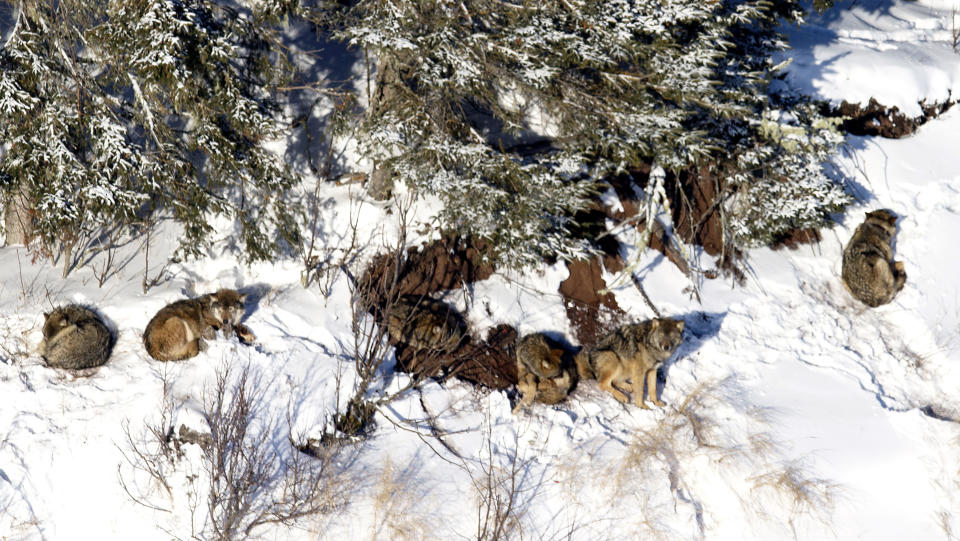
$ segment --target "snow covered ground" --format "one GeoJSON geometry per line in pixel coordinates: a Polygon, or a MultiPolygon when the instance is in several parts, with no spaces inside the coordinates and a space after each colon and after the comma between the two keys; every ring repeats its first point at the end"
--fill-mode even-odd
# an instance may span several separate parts
{"type": "Polygon", "coordinates": [[[792,62],[788,78],[791,85],[811,95],[837,103],[844,101],[866,104],[871,96],[887,107],[896,106],[912,117],[922,113],[917,101],[924,100],[929,103],[944,101],[951,89],[955,95],[960,87],[960,69],[953,43],[953,30],[960,27],[960,4],[954,0],[855,0],[837,2],[837,6],[822,13],[809,15],[804,26],[790,32],[792,62]]]}
{"type": "MultiPolygon", "coordinates": [[[[960,111],[953,109],[904,140],[851,137],[834,163],[859,200],[819,244],[781,251],[762,249],[749,253],[750,273],[742,288],[721,279],[705,281],[700,304],[684,293],[688,279],[655,251],[641,257],[638,273],[653,301],[665,314],[686,319],[686,340],[666,367],[663,409],[646,411],[620,404],[590,381],[580,384],[566,403],[513,415],[507,393],[478,391],[466,383],[427,384],[420,392],[407,392],[377,414],[377,431],[344,455],[329,488],[339,505],[290,527],[269,525],[252,532],[267,539],[476,539],[486,513],[505,497],[515,505],[503,527],[528,539],[952,539],[960,530],[960,259],[952,250],[960,225],[960,111]],[[901,217],[894,251],[908,273],[906,288],[888,305],[870,310],[850,297],[839,280],[841,250],[867,210],[889,208],[901,217]]],[[[347,278],[334,273],[332,283],[303,289],[297,261],[242,268],[227,249],[204,260],[170,265],[161,284],[142,294],[143,257],[137,254],[100,288],[90,268],[75,269],[66,280],[46,262],[33,263],[21,247],[4,247],[0,257],[0,540],[211,538],[203,534],[205,509],[192,509],[192,491],[204,495],[196,445],[167,470],[170,492],[136,469],[132,440],[146,446],[146,429],[168,411],[177,422],[202,430],[199,413],[210,398],[217,371],[247,366],[261,393],[260,426],[275,422],[263,445],[289,458],[289,438],[317,437],[342,396],[336,387],[350,382],[351,314],[347,278]],[[222,337],[189,362],[161,363],[149,359],[141,344],[142,329],[167,302],[221,287],[249,292],[246,323],[259,337],[252,348],[222,337]],[[108,318],[119,338],[109,363],[91,375],[78,376],[46,368],[36,353],[44,311],[68,301],[93,304],[108,318]]],[[[810,18],[813,27],[790,31],[795,50],[788,82],[830,100],[866,101],[870,96],[912,112],[918,98],[943,99],[960,75],[960,59],[947,42],[951,2],[859,1],[810,18]]],[[[567,269],[561,263],[522,275],[502,271],[472,287],[472,298],[457,297],[475,331],[506,322],[525,332],[545,330],[572,336],[557,288],[567,269]]],[[[322,188],[323,247],[338,257],[353,218],[365,258],[392,242],[397,216],[380,203],[351,204],[350,186],[322,188]]],[[[614,290],[619,304],[636,321],[653,315],[629,280],[614,290]]],[[[150,275],[173,247],[175,230],[154,238],[150,275]]],[[[420,206],[410,229],[429,235],[430,204],[420,206]]],[[[401,389],[405,375],[385,377],[385,388],[401,389]]]]}

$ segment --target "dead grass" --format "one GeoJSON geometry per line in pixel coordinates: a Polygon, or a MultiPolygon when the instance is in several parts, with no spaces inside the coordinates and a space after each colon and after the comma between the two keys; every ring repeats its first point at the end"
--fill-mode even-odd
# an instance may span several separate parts
{"type": "Polygon", "coordinates": [[[941,509],[936,513],[937,521],[947,541],[953,541],[960,539],[954,531],[952,525],[953,519],[953,515],[951,511],[947,509],[941,509]]]}
{"type": "Polygon", "coordinates": [[[411,464],[400,469],[388,459],[384,465],[377,483],[372,501],[373,509],[373,521],[370,534],[371,541],[379,539],[388,539],[399,541],[427,539],[437,528],[433,514],[418,509],[418,501],[422,495],[415,488],[415,470],[411,464]]]}
{"type": "Polygon", "coordinates": [[[768,470],[750,479],[753,484],[751,506],[758,514],[773,521],[785,519],[796,539],[801,537],[797,529],[797,518],[802,517],[810,517],[822,524],[829,525],[840,487],[831,481],[813,476],[801,461],[787,461],[778,463],[771,463],[768,470]],[[770,501],[780,503],[780,513],[769,513],[770,501]]]}
{"type": "Polygon", "coordinates": [[[728,393],[737,386],[732,380],[700,384],[689,392],[681,402],[665,409],[663,417],[652,427],[639,431],[627,443],[626,452],[607,460],[595,457],[599,450],[590,451],[560,472],[569,493],[601,490],[603,499],[618,503],[610,506],[622,509],[625,500],[638,512],[625,517],[607,517],[613,521],[626,524],[643,539],[669,540],[686,537],[692,533],[698,538],[709,538],[716,515],[717,486],[722,485],[731,498],[738,498],[745,515],[755,517],[775,527],[786,527],[786,535],[801,538],[800,530],[807,519],[828,528],[840,489],[828,480],[812,476],[801,461],[786,459],[782,447],[771,434],[773,412],[762,408],[736,409],[737,400],[728,393]],[[689,516],[689,521],[682,531],[675,530],[684,520],[689,516]]]}

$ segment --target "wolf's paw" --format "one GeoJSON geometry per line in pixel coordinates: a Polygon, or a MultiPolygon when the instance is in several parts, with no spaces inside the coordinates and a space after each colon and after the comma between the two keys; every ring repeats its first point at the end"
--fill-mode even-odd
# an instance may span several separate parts
{"type": "Polygon", "coordinates": [[[245,345],[249,345],[255,342],[256,337],[249,328],[245,325],[237,323],[239,324],[234,325],[234,332],[240,341],[245,345]]]}

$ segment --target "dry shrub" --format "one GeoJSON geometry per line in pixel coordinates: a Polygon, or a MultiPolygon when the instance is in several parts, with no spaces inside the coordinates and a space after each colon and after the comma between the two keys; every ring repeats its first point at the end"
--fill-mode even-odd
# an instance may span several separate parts
{"type": "Polygon", "coordinates": [[[523,538],[522,520],[526,512],[529,499],[524,503],[525,496],[536,491],[536,487],[525,486],[523,479],[530,462],[519,458],[517,443],[519,436],[515,435],[512,448],[508,449],[507,464],[499,465],[497,460],[492,439],[489,416],[483,432],[484,442],[479,461],[473,466],[463,464],[470,477],[476,500],[477,541],[497,541],[523,538]]]}
{"type": "MultiPolygon", "coordinates": [[[[36,511],[29,503],[21,492],[22,487],[17,487],[0,469],[0,540],[9,541],[42,538],[45,529],[41,527],[40,519],[36,516],[36,511]]],[[[0,450],[10,443],[5,438],[0,441],[0,450]]]]}
{"type": "Polygon", "coordinates": [[[209,480],[207,502],[208,526],[213,534],[212,538],[222,541],[248,538],[258,526],[274,523],[292,526],[301,518],[327,515],[343,503],[344,493],[333,463],[335,449],[329,449],[327,454],[310,456],[297,452],[292,445],[279,450],[272,441],[276,420],[268,418],[266,423],[258,424],[258,418],[267,415],[263,401],[263,385],[250,375],[249,367],[242,367],[234,381],[231,368],[225,366],[218,370],[213,390],[204,400],[204,416],[211,430],[211,444],[203,449],[204,465],[209,480]]]}
{"type": "Polygon", "coordinates": [[[126,449],[120,448],[128,469],[125,475],[123,463],[118,465],[118,479],[122,487],[133,501],[146,507],[163,512],[171,512],[165,505],[174,500],[174,491],[171,480],[176,476],[177,460],[183,456],[179,445],[171,444],[170,435],[174,433],[174,411],[180,404],[173,399],[170,392],[170,383],[167,372],[161,374],[162,396],[159,417],[151,422],[147,422],[139,433],[134,432],[126,420],[123,425],[123,430],[126,440],[126,449]],[[148,480],[147,486],[136,480],[145,476],[148,480]],[[158,500],[156,496],[162,490],[163,499],[158,500]]]}
{"type": "MultiPolygon", "coordinates": [[[[395,308],[401,298],[416,299],[425,307],[441,303],[428,296],[436,292],[459,288],[490,277],[494,270],[490,245],[485,241],[446,235],[437,240],[419,247],[404,248],[402,241],[385,253],[377,256],[364,270],[355,287],[354,296],[360,315],[370,313],[380,327],[385,327],[390,317],[399,311],[395,308]]],[[[516,334],[512,328],[503,326],[492,329],[485,340],[478,337],[463,340],[451,350],[429,350],[407,347],[382,331],[378,334],[391,345],[396,346],[397,369],[413,374],[415,379],[455,377],[494,389],[503,389],[516,384],[516,372],[512,349],[516,334]]],[[[448,306],[448,314],[459,320],[463,318],[448,306]]],[[[370,357],[364,350],[373,348],[360,348],[361,357],[370,357]]],[[[371,342],[365,337],[357,342],[365,345],[371,342]]],[[[402,230],[403,214],[398,212],[402,230]]]]}
{"type": "MultiPolygon", "coordinates": [[[[130,453],[125,456],[134,473],[146,473],[156,486],[162,487],[169,503],[176,501],[175,493],[185,492],[192,538],[208,540],[231,541],[255,537],[259,527],[269,524],[280,524],[291,527],[329,515],[345,503],[350,493],[350,485],[336,468],[337,449],[330,447],[310,456],[299,452],[291,445],[278,445],[273,439],[279,422],[267,409],[263,398],[264,387],[251,373],[249,367],[235,369],[225,364],[217,369],[215,380],[204,396],[202,414],[211,431],[200,446],[200,468],[184,463],[183,442],[175,439],[172,418],[175,407],[167,392],[168,386],[164,381],[164,403],[159,421],[147,425],[141,436],[135,436],[127,429],[130,453]]],[[[118,469],[122,485],[135,502],[165,512],[164,501],[157,503],[156,494],[135,483],[127,483],[122,469],[118,469]]]]}
{"type": "Polygon", "coordinates": [[[22,316],[12,316],[0,318],[0,362],[8,364],[17,364],[22,365],[25,360],[31,355],[31,349],[26,336],[33,331],[33,325],[26,322],[26,318],[22,316]]]}
{"type": "Polygon", "coordinates": [[[402,271],[407,265],[408,253],[405,249],[410,223],[411,200],[396,199],[397,235],[394,245],[387,247],[387,254],[375,257],[376,264],[365,267],[357,279],[356,268],[341,267],[347,276],[351,300],[351,337],[340,345],[342,356],[353,360],[355,376],[346,383],[343,373],[337,373],[336,382],[338,411],[333,414],[331,427],[326,428],[321,441],[324,445],[365,436],[373,427],[373,417],[378,407],[388,403],[419,382],[414,379],[400,391],[388,393],[375,393],[376,383],[382,379],[392,358],[386,322],[403,295],[402,282],[402,271]],[[348,396],[345,406],[340,407],[342,395],[348,396]]]}

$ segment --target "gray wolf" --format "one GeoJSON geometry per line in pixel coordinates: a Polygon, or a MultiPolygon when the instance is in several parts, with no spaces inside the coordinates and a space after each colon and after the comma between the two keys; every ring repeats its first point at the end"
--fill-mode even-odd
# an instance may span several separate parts
{"type": "Polygon", "coordinates": [[[399,298],[390,305],[386,323],[389,335],[397,342],[404,343],[417,350],[436,350],[450,352],[460,345],[465,335],[462,318],[455,310],[446,304],[431,298],[414,295],[407,295],[399,298]]]}
{"type": "Polygon", "coordinates": [[[575,358],[578,373],[581,379],[596,378],[600,388],[610,393],[620,402],[627,403],[629,397],[618,387],[630,380],[634,404],[643,408],[648,408],[643,398],[644,382],[649,397],[656,406],[665,406],[664,402],[657,397],[656,380],[657,369],[670,357],[682,341],[684,321],[665,318],[657,318],[639,323],[625,325],[603,337],[593,348],[582,350],[575,358]]]}
{"type": "Polygon", "coordinates": [[[514,412],[529,405],[535,400],[548,404],[555,404],[566,398],[574,382],[574,372],[569,367],[565,367],[563,362],[564,350],[553,345],[548,337],[542,333],[535,333],[521,337],[518,341],[516,351],[518,379],[517,388],[522,397],[514,409],[514,412]]]}
{"type": "Polygon", "coordinates": [[[40,347],[41,355],[51,367],[70,369],[83,369],[95,367],[105,364],[111,352],[113,339],[112,334],[97,314],[88,308],[74,304],[57,308],[45,314],[45,322],[43,328],[43,340],[40,347]]]}
{"type": "Polygon", "coordinates": [[[225,335],[236,331],[242,340],[245,336],[239,331],[246,328],[238,323],[245,312],[244,303],[246,295],[230,289],[221,289],[215,293],[203,295],[196,298],[177,301],[161,309],[149,322],[144,332],[144,344],[148,353],[155,359],[165,361],[182,360],[194,357],[205,348],[204,340],[209,340],[215,338],[217,330],[224,330],[225,335]]]}
{"type": "Polygon", "coordinates": [[[891,302],[894,297],[904,286],[906,278],[903,262],[893,260],[891,241],[896,231],[895,223],[897,218],[890,210],[882,209],[867,213],[865,221],[858,226],[843,252],[842,267],[842,281],[853,296],[868,306],[875,307],[891,302]]]}

